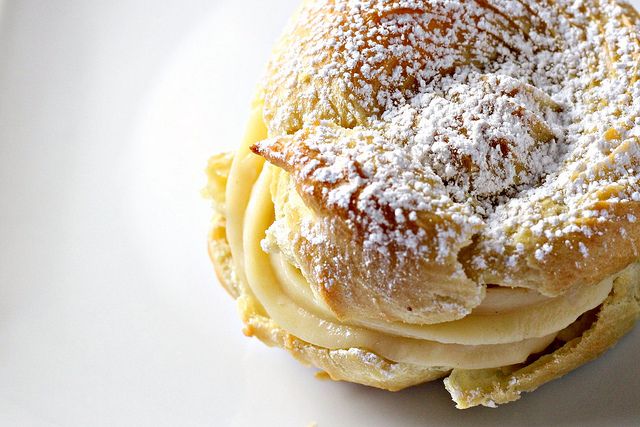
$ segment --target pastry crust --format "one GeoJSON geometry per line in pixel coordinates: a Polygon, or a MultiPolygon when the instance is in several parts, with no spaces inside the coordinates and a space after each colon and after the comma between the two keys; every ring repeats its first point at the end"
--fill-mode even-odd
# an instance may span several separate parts
{"type": "Polygon", "coordinates": [[[509,402],[600,355],[630,329],[639,315],[640,153],[640,18],[632,7],[616,0],[496,1],[385,0],[380,2],[309,0],[302,5],[276,47],[254,104],[247,135],[238,151],[212,157],[206,195],[214,200],[215,213],[208,250],[222,285],[237,300],[248,335],[290,351],[297,359],[326,371],[331,378],[395,390],[451,374],[444,383],[460,408],[509,402]],[[459,341],[464,334],[444,332],[481,317],[506,331],[499,340],[477,333],[471,341],[459,341]],[[535,304],[546,331],[522,327],[526,304],[535,304]],[[276,262],[276,256],[303,278],[293,282],[276,262]],[[557,305],[575,295],[583,296],[580,308],[557,305]],[[473,360],[451,357],[454,348],[465,354],[478,349],[483,346],[473,360]],[[420,346],[429,363],[410,353],[420,346]],[[493,299],[500,308],[493,312],[484,303],[493,299]],[[414,340],[397,351],[384,349],[414,340]],[[448,356],[438,360],[425,350],[448,356]],[[506,300],[494,287],[515,298],[506,300]],[[516,296],[515,287],[532,299],[516,296]]]}
{"type": "MultiPolygon", "coordinates": [[[[556,342],[557,349],[541,355],[530,362],[501,368],[473,370],[438,368],[426,368],[415,365],[390,361],[364,349],[356,348],[332,350],[310,344],[290,334],[273,322],[249,290],[238,281],[229,245],[226,239],[224,214],[217,212],[214,218],[214,226],[209,236],[208,249],[218,280],[237,302],[241,317],[245,325],[244,334],[250,337],[257,337],[267,345],[287,349],[299,362],[321,369],[333,380],[353,382],[390,391],[396,391],[415,385],[445,377],[444,383],[460,410],[480,405],[492,407],[520,399],[523,392],[530,392],[545,384],[598,357],[613,345],[633,327],[640,315],[640,264],[634,263],[623,271],[614,281],[614,288],[604,303],[560,333],[556,342]]],[[[220,171],[226,180],[225,168],[230,167],[229,152],[212,158],[217,167],[216,175],[209,175],[211,180],[220,179],[220,171]]],[[[224,193],[208,193],[219,203],[224,202],[224,193]]]]}
{"type": "MultiPolygon", "coordinates": [[[[339,319],[345,320],[371,317],[371,312],[387,321],[401,321],[409,323],[436,323],[462,318],[481,302],[485,293],[483,287],[467,278],[455,256],[456,251],[452,251],[447,262],[437,262],[437,255],[418,257],[408,264],[406,260],[412,255],[403,252],[400,248],[386,252],[365,249],[362,234],[352,231],[349,226],[350,215],[343,210],[334,209],[317,214],[310,205],[322,209],[322,200],[301,200],[296,190],[296,184],[287,172],[274,170],[273,192],[276,196],[276,220],[287,224],[285,235],[275,237],[282,243],[279,248],[285,248],[285,255],[308,277],[315,292],[332,310],[339,319]],[[320,229],[317,233],[328,237],[319,242],[305,237],[302,228],[310,222],[316,223],[320,229]]],[[[445,218],[429,216],[420,219],[424,234],[419,239],[424,242],[437,239],[438,227],[462,229],[445,218]]],[[[463,245],[472,243],[468,240],[459,244],[463,245]]]]}

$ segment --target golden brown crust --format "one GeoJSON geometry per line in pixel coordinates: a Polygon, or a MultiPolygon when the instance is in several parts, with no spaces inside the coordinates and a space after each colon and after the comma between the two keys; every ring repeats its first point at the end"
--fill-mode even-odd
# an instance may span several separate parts
{"type": "Polygon", "coordinates": [[[479,250],[480,243],[466,249],[461,257],[468,273],[473,279],[487,283],[498,283],[506,285],[529,287],[549,296],[561,295],[573,286],[594,283],[623,269],[639,258],[637,243],[640,239],[640,222],[635,221],[635,216],[640,214],[640,203],[631,201],[624,204],[613,204],[603,201],[594,204],[592,208],[599,210],[606,209],[617,221],[598,222],[597,218],[585,218],[580,222],[591,230],[589,238],[579,232],[568,233],[559,238],[531,238],[527,243],[527,256],[520,259],[516,265],[507,266],[507,261],[515,249],[511,244],[501,253],[485,251],[484,255],[488,268],[480,271],[469,266],[479,250]],[[542,261],[535,257],[535,248],[550,243],[553,248],[542,261]],[[588,257],[579,254],[579,246],[588,257]]]}
{"type": "MultiPolygon", "coordinates": [[[[584,157],[590,143],[574,142],[565,159],[551,180],[536,183],[548,188],[547,195],[526,199],[519,195],[507,203],[501,202],[481,226],[462,231],[439,209],[432,219],[419,223],[435,251],[436,235],[459,235],[444,261],[427,263],[413,278],[428,270],[435,273],[426,279],[432,287],[446,289],[440,296],[456,301],[454,287],[472,289],[476,283],[475,295],[460,307],[474,307],[480,294],[478,285],[493,284],[533,288],[548,296],[559,296],[577,284],[596,283],[638,258],[635,242],[640,235],[640,203],[631,197],[638,189],[636,168],[640,167],[638,139],[631,131],[636,128],[637,102],[630,89],[637,86],[640,45],[638,38],[638,14],[633,8],[613,0],[589,0],[576,10],[567,2],[413,2],[412,8],[395,1],[383,2],[384,6],[352,10],[338,2],[306,2],[275,50],[264,89],[265,122],[274,141],[254,147],[254,151],[293,174],[298,182],[295,188],[309,206],[327,216],[336,215],[350,221],[351,227],[336,225],[342,234],[338,247],[309,248],[308,258],[327,251],[343,256],[346,242],[358,241],[360,231],[367,228],[366,215],[350,206],[345,213],[328,204],[326,194],[336,185],[309,181],[297,172],[308,170],[311,160],[322,161],[307,142],[309,134],[325,131],[323,119],[339,129],[339,139],[354,133],[371,130],[371,122],[400,108],[388,99],[391,95],[408,100],[436,80],[466,66],[478,71],[485,78],[493,75],[492,66],[518,56],[521,46],[537,51],[547,51],[562,61],[561,53],[576,49],[575,38],[589,39],[589,31],[598,31],[603,42],[582,54],[591,56],[580,65],[592,73],[580,77],[587,82],[583,88],[560,79],[555,86],[572,86],[581,92],[575,101],[584,112],[574,117],[539,90],[527,89],[530,96],[563,117],[560,124],[592,114],[599,123],[580,123],[582,133],[606,147],[590,161],[584,157]],[[614,89],[617,81],[629,89],[608,99],[599,87],[609,81],[614,89]],[[619,39],[623,38],[628,54],[619,55],[619,39]],[[582,182],[590,188],[572,194],[566,188],[581,188],[582,182]],[[451,31],[449,39],[439,40],[438,33],[451,31]],[[399,37],[399,31],[410,32],[413,37],[399,37]],[[405,70],[430,70],[426,75],[405,70]],[[600,117],[594,112],[607,109],[607,115],[600,117]],[[454,274],[456,279],[448,283],[445,277],[454,274]],[[481,16],[485,26],[477,28],[481,16]],[[350,47],[361,40],[362,47],[350,47]],[[527,35],[535,31],[535,41],[527,35]],[[464,263],[463,274],[457,261],[464,263]]],[[[327,291],[327,280],[344,280],[325,271],[324,278],[307,276],[330,301],[345,301],[335,306],[338,315],[349,316],[339,309],[353,307],[344,289],[327,291]]],[[[546,110],[528,112],[536,120],[527,120],[540,144],[545,145],[554,134],[545,122],[546,110]]],[[[396,307],[381,312],[385,316],[410,322],[428,322],[447,318],[441,313],[433,318],[396,307]]],[[[331,271],[344,271],[353,263],[345,261],[326,268],[331,271]]],[[[472,164],[464,158],[453,162],[459,171],[472,164]]],[[[385,301],[384,294],[365,292],[367,297],[385,301]]],[[[346,185],[354,185],[361,177],[349,177],[346,185]]],[[[356,248],[359,258],[368,257],[364,250],[356,248]]],[[[368,308],[370,313],[378,313],[376,304],[368,308]]],[[[363,276],[361,282],[370,283],[372,277],[363,276]]],[[[522,87],[531,76],[521,76],[522,87]]],[[[399,251],[390,246],[392,257],[399,251]]],[[[387,231],[391,234],[398,230],[392,226],[387,231]]],[[[511,150],[508,144],[500,147],[511,150]]]]}
{"type": "MultiPolygon", "coordinates": [[[[357,199],[363,188],[354,191],[347,209],[329,205],[326,201],[327,187],[310,183],[308,179],[295,180],[297,172],[301,169],[309,170],[308,163],[302,164],[290,158],[287,151],[280,152],[276,146],[265,153],[259,144],[252,147],[289,173],[275,170],[272,190],[278,222],[285,224],[286,236],[280,236],[276,243],[303,273],[316,292],[340,319],[376,317],[391,321],[401,321],[409,323],[435,323],[461,318],[479,304],[484,296],[484,288],[466,277],[455,255],[462,246],[469,244],[474,227],[457,225],[450,217],[460,213],[453,210],[438,216],[427,213],[417,215],[415,221],[406,218],[401,224],[394,220],[393,211],[381,204],[389,223],[380,225],[382,233],[397,233],[418,236],[416,246],[431,247],[432,252],[414,253],[398,245],[384,252],[367,245],[363,231],[358,229],[358,224],[367,224],[367,212],[359,209],[357,199]],[[443,259],[439,258],[438,247],[429,243],[438,239],[438,229],[447,228],[455,242],[450,245],[450,253],[443,259]],[[311,237],[304,229],[308,223],[315,223],[317,228],[311,237]],[[299,190],[306,187],[316,189],[310,193],[299,190]],[[319,242],[313,235],[323,237],[319,242]]],[[[292,146],[297,147],[304,143],[305,133],[296,134],[296,139],[285,137],[279,147],[292,146]]],[[[303,148],[304,155],[310,162],[314,161],[313,153],[303,148]]],[[[352,133],[348,130],[340,129],[339,135],[352,133]]]]}
{"type": "Polygon", "coordinates": [[[526,43],[526,33],[534,28],[543,33],[549,33],[544,20],[523,2],[524,6],[518,14],[503,11],[485,1],[475,1],[470,8],[460,2],[414,2],[412,7],[401,1],[387,1],[376,7],[355,5],[358,19],[352,20],[342,1],[305,1],[276,47],[267,71],[265,106],[265,120],[270,126],[270,134],[290,134],[302,128],[306,121],[328,119],[345,128],[366,124],[369,117],[384,112],[388,100],[398,92],[404,95],[417,92],[424,82],[406,70],[433,69],[433,77],[451,74],[460,65],[474,63],[481,65],[485,59],[498,60],[507,51],[514,51],[526,43]],[[350,58],[347,51],[348,35],[356,26],[362,27],[357,39],[361,46],[358,57],[345,80],[337,73],[327,75],[307,72],[311,69],[348,65],[350,58]],[[389,17],[408,16],[407,26],[389,25],[389,17]],[[380,55],[381,50],[388,49],[411,52],[407,55],[380,55]],[[489,30],[481,34],[470,31],[481,20],[489,30]],[[422,39],[406,36],[414,32],[425,35],[422,39]],[[439,39],[438,34],[449,34],[445,40],[439,39]],[[374,63],[376,68],[366,68],[369,63],[374,63]],[[421,20],[427,14],[431,19],[421,20]],[[384,28],[379,33],[375,28],[384,28]]]}

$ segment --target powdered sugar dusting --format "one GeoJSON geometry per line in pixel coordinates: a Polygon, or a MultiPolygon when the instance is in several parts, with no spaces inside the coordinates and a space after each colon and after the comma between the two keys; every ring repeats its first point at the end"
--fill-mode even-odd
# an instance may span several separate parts
{"type": "MultiPolygon", "coordinates": [[[[273,138],[258,145],[262,154],[272,149],[271,158],[287,164],[302,184],[301,191],[318,198],[328,206],[345,211],[354,225],[364,227],[365,244],[384,252],[391,244],[426,254],[435,241],[434,257],[441,260],[477,233],[478,254],[471,261],[476,268],[488,268],[483,253],[507,254],[511,266],[526,252],[521,242],[523,233],[540,237],[532,250],[536,259],[542,263],[558,244],[574,245],[562,236],[590,236],[594,231],[585,219],[594,218],[596,222],[618,221],[611,206],[640,201],[639,165],[640,97],[638,26],[624,3],[612,1],[559,0],[554,2],[504,1],[375,1],[312,1],[303,8],[271,67],[265,87],[265,118],[273,138]],[[427,214],[444,219],[432,237],[423,232],[427,214]],[[293,135],[284,143],[281,135],[293,135]]],[[[590,255],[582,242],[574,248],[581,259],[590,255]]],[[[633,224],[635,217],[624,216],[623,220],[633,224]]]]}
{"type": "MultiPolygon", "coordinates": [[[[415,153],[389,128],[404,126],[394,117],[390,122],[380,122],[369,128],[343,129],[329,122],[321,122],[308,130],[300,131],[291,137],[266,140],[254,146],[259,153],[268,150],[271,161],[293,172],[302,194],[317,199],[321,209],[339,212],[355,230],[361,231],[364,249],[390,255],[389,248],[400,258],[421,254],[442,263],[451,256],[452,249],[466,241],[482,222],[471,207],[454,202],[444,194],[442,180],[420,159],[415,159],[415,153]],[[429,225],[435,226],[437,233],[428,233],[429,225]],[[434,224],[432,216],[436,216],[441,220],[434,224]],[[295,165],[305,167],[291,169],[295,165]]],[[[320,230],[312,224],[300,228],[309,241],[317,241],[320,230]]]]}

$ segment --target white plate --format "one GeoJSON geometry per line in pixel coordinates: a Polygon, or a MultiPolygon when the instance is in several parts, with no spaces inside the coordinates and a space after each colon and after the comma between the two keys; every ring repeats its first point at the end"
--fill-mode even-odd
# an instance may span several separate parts
{"type": "Polygon", "coordinates": [[[0,213],[0,425],[133,426],[265,425],[302,427],[316,421],[319,426],[538,425],[631,425],[640,421],[640,332],[638,328],[604,357],[516,402],[493,411],[484,407],[458,412],[439,382],[394,394],[350,384],[320,381],[282,350],[269,349],[255,339],[244,338],[234,304],[216,282],[206,254],[205,239],[210,215],[208,203],[199,197],[208,155],[234,146],[241,133],[249,100],[273,42],[297,1],[121,0],[106,2],[79,0],[10,0],[0,12],[0,213]]]}

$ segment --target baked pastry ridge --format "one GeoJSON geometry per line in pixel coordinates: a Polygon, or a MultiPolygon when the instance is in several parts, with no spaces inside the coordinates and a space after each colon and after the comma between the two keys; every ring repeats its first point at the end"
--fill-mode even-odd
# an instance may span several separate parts
{"type": "Polygon", "coordinates": [[[299,359],[322,369],[333,378],[394,390],[449,375],[445,383],[459,407],[506,403],[598,356],[629,330],[638,317],[637,214],[640,195],[637,170],[640,107],[638,15],[628,4],[616,1],[496,2],[393,1],[365,2],[306,1],[278,44],[254,104],[245,141],[235,153],[212,157],[207,194],[214,200],[215,214],[209,250],[221,282],[238,302],[248,334],[289,350],[299,359]]]}

